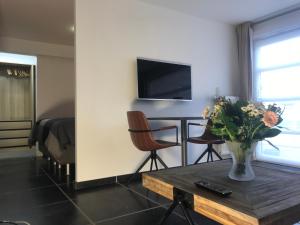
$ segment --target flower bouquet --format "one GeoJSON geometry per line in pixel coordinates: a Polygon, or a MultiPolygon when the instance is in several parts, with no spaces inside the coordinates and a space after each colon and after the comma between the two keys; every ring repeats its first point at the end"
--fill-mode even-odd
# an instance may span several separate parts
{"type": "Polygon", "coordinates": [[[270,141],[266,139],[276,136],[281,133],[280,126],[277,126],[283,121],[281,116],[283,111],[275,104],[265,106],[261,103],[252,103],[248,101],[239,100],[234,103],[222,97],[217,100],[214,109],[210,116],[212,124],[210,129],[213,134],[226,140],[233,159],[233,165],[229,174],[230,179],[242,181],[248,181],[254,179],[255,175],[251,166],[251,161],[252,155],[258,141],[264,140],[276,148],[270,141]]]}

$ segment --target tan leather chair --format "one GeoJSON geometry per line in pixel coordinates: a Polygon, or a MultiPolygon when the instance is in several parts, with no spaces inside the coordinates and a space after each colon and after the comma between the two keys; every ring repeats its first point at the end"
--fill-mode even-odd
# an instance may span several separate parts
{"type": "Polygon", "coordinates": [[[204,151],[194,163],[195,164],[197,164],[207,153],[207,162],[212,161],[213,161],[213,153],[221,160],[223,159],[213,147],[213,144],[221,144],[225,143],[225,141],[217,137],[211,133],[210,128],[212,123],[211,120],[208,120],[204,133],[200,136],[196,137],[190,137],[189,134],[190,133],[189,130],[191,125],[198,126],[206,126],[201,124],[195,123],[189,123],[188,126],[188,137],[187,141],[191,143],[200,144],[206,144],[207,146],[206,150],[204,151]]]}
{"type": "Polygon", "coordinates": [[[130,135],[133,143],[137,149],[142,150],[140,151],[150,152],[149,156],[146,159],[138,168],[135,172],[134,176],[138,174],[140,170],[144,167],[147,162],[151,159],[150,172],[153,168],[153,161],[155,164],[156,170],[158,170],[157,159],[161,163],[164,168],[168,168],[161,158],[157,155],[157,151],[166,148],[172,147],[178,145],[178,130],[177,126],[172,126],[164,127],[157,129],[151,129],[149,125],[148,121],[143,112],[139,111],[128,111],[127,114],[130,135]],[[155,132],[162,131],[170,129],[176,129],[176,142],[171,142],[160,140],[155,140],[151,132],[155,132]]]}

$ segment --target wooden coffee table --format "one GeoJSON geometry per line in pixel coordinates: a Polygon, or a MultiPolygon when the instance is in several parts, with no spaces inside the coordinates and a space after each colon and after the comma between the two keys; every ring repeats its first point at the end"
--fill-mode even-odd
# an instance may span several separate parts
{"type": "Polygon", "coordinates": [[[255,180],[248,182],[241,182],[230,180],[227,176],[229,170],[231,166],[231,159],[183,167],[175,168],[153,172],[143,174],[143,186],[148,189],[171,200],[176,201],[180,195],[184,200],[185,206],[191,208],[195,211],[205,216],[222,224],[229,225],[292,225],[300,220],[300,169],[262,162],[254,161],[253,166],[256,176],[255,180]],[[204,179],[216,184],[225,186],[234,192],[228,197],[221,197],[204,189],[195,186],[193,183],[202,179],[204,179]]]}

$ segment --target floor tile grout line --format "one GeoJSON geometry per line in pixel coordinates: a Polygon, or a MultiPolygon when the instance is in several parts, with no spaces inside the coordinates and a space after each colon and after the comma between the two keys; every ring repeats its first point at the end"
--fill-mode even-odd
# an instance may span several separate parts
{"type": "MultiPolygon", "coordinates": [[[[25,178],[33,178],[43,176],[43,174],[40,174],[38,173],[36,174],[31,175],[33,174],[26,174],[29,176],[25,178]]],[[[7,175],[12,175],[18,173],[19,175],[19,171],[10,171],[4,174],[7,175]]],[[[7,169],[6,167],[5,169],[7,169]]],[[[28,170],[27,172],[29,172],[28,170]]],[[[3,171],[3,168],[2,169],[3,171]]]]}
{"type": "Polygon", "coordinates": [[[128,187],[127,186],[120,183],[116,183],[118,184],[124,188],[144,198],[152,202],[153,203],[157,204],[161,206],[167,205],[172,203],[168,203],[162,204],[158,202],[157,202],[150,198],[136,191],[135,190],[128,187]]]}
{"type": "Polygon", "coordinates": [[[5,166],[10,165],[14,164],[13,165],[13,166],[15,165],[24,164],[28,164],[28,160],[29,162],[33,162],[35,161],[35,157],[31,158],[30,157],[26,158],[27,157],[23,158],[6,158],[0,159],[0,163],[4,164],[2,163],[5,162],[4,166],[5,164],[5,166]],[[18,162],[15,161],[20,161],[18,162]],[[9,161],[11,162],[8,162],[9,161]]]}
{"type": "MultiPolygon", "coordinates": [[[[157,202],[156,202],[153,200],[134,190],[121,183],[117,182],[119,183],[116,183],[131,191],[134,193],[139,195],[148,200],[152,202],[160,205],[160,207],[162,207],[166,209],[165,206],[169,205],[172,203],[161,204],[157,202]]],[[[176,212],[172,212],[175,214],[179,217],[183,219],[184,219],[186,218],[182,215],[176,212]]]]}
{"type": "Polygon", "coordinates": [[[68,202],[68,200],[64,200],[62,201],[58,201],[50,203],[39,205],[35,207],[30,208],[32,209],[36,209],[46,207],[52,206],[58,204],[60,204],[68,202]]]}
{"type": "MultiPolygon", "coordinates": [[[[40,169],[40,173],[39,175],[29,176],[32,177],[45,177],[45,179],[48,179],[52,182],[48,185],[31,188],[25,189],[27,190],[22,190],[21,193],[24,192],[31,191],[40,190],[48,188],[58,188],[61,193],[66,197],[66,200],[51,202],[53,203],[43,204],[37,205],[36,207],[32,207],[32,209],[46,207],[67,203],[71,202],[72,205],[79,210],[82,215],[88,220],[86,221],[92,223],[90,224],[102,223],[106,221],[109,221],[120,218],[141,213],[160,208],[165,205],[157,202],[132,189],[127,187],[120,183],[116,182],[116,184],[127,190],[132,192],[149,201],[156,204],[157,206],[135,211],[122,215],[101,220],[95,222],[91,219],[85,213],[66,193],[61,187],[62,186],[66,184],[66,182],[61,183],[57,182],[55,178],[52,178],[51,173],[44,168],[42,166],[40,169]]],[[[7,195],[15,193],[21,191],[12,191],[10,192],[2,193],[3,195],[7,195]]]]}
{"type": "MultiPolygon", "coordinates": [[[[172,214],[174,214],[181,218],[181,219],[186,220],[186,218],[182,215],[179,213],[175,211],[173,211],[172,214]]],[[[169,208],[165,208],[166,205],[162,206],[164,208],[167,210],[169,208]]],[[[193,223],[196,225],[198,225],[198,223],[196,222],[193,223]]]]}
{"type": "MultiPolygon", "coordinates": [[[[140,196],[141,196],[146,199],[154,203],[159,204],[159,207],[162,207],[166,209],[165,206],[167,206],[171,204],[172,203],[168,203],[162,204],[158,202],[156,202],[153,200],[134,190],[128,187],[127,186],[120,183],[117,183],[121,186],[122,186],[127,189],[140,196]]],[[[181,218],[184,219],[186,218],[180,214],[176,212],[172,212],[175,214],[181,218]]]]}
{"type": "MultiPolygon", "coordinates": [[[[103,222],[112,220],[118,218],[130,215],[133,215],[138,213],[143,212],[154,209],[159,208],[160,208],[165,205],[160,205],[160,204],[156,202],[151,199],[145,198],[146,197],[137,192],[133,191],[132,190],[125,187],[125,190],[126,189],[134,193],[135,194],[139,195],[139,196],[144,198],[152,202],[153,203],[157,204],[157,206],[151,207],[146,209],[135,211],[131,213],[124,214],[119,216],[109,218],[97,221],[96,220],[96,225],[97,223],[101,223],[103,222]]],[[[115,183],[121,186],[123,189],[124,187],[119,183],[115,183]]],[[[72,199],[71,197],[70,199],[72,199]]]]}
{"type": "MultiPolygon", "coordinates": [[[[131,191],[136,194],[152,202],[157,204],[161,207],[165,208],[166,209],[165,207],[171,205],[171,202],[169,203],[162,204],[158,202],[156,202],[150,198],[149,198],[138,192],[120,183],[117,183],[121,186],[122,186],[130,191],[131,191]]],[[[173,213],[182,218],[184,218],[184,217],[176,212],[173,213]]]]}
{"type": "MultiPolygon", "coordinates": [[[[85,213],[73,200],[73,199],[68,196],[63,190],[60,186],[66,183],[61,184],[57,184],[44,169],[42,169],[45,174],[63,194],[68,200],[69,201],[83,214],[90,223],[94,225],[104,223],[102,222],[112,221],[112,220],[128,216],[133,215],[140,213],[149,211],[155,209],[159,208],[163,208],[166,209],[165,207],[171,204],[172,203],[168,203],[162,204],[153,200],[154,199],[148,198],[148,197],[121,183],[117,182],[115,183],[126,189],[148,200],[153,203],[157,204],[157,206],[149,208],[142,210],[137,211],[114,217],[102,220],[97,221],[95,222],[85,214],[85,213]]],[[[174,212],[172,213],[183,219],[185,219],[186,218],[182,215],[176,212],[174,212]]]]}
{"type": "Polygon", "coordinates": [[[110,221],[121,218],[128,216],[137,214],[149,211],[160,208],[162,207],[159,205],[154,207],[141,210],[135,211],[131,213],[124,214],[119,216],[114,217],[101,220],[94,222],[97,224],[101,224],[101,223],[110,221]]]}
{"type": "Polygon", "coordinates": [[[44,169],[42,169],[43,171],[46,175],[55,185],[62,193],[69,201],[70,202],[74,205],[73,206],[78,209],[81,214],[85,217],[90,224],[95,225],[96,225],[92,219],[90,218],[89,217],[74,201],[66,194],[63,190],[50,176],[44,169]]]}
{"type": "MultiPolygon", "coordinates": [[[[130,213],[129,213],[122,215],[106,219],[101,220],[94,222],[97,224],[95,225],[100,224],[106,222],[112,221],[116,219],[122,218],[128,216],[137,214],[153,210],[160,208],[162,208],[167,209],[163,206],[167,206],[165,205],[158,205],[158,206],[142,210],[137,211],[130,213]]],[[[176,212],[171,213],[174,214],[180,218],[184,220],[187,219],[184,216],[176,212]]],[[[194,225],[198,225],[198,223],[194,222],[196,224],[194,225]]]]}
{"type": "MultiPolygon", "coordinates": [[[[62,186],[66,184],[66,182],[58,184],[48,173],[45,169],[45,168],[41,167],[41,172],[44,174],[35,175],[30,177],[36,177],[46,175],[46,177],[54,184],[52,185],[48,185],[35,188],[24,190],[27,191],[42,189],[52,187],[57,187],[67,199],[67,200],[55,202],[34,207],[35,208],[45,207],[68,202],[71,202],[80,212],[92,225],[99,224],[105,222],[114,220],[120,218],[145,212],[159,208],[162,208],[167,209],[167,206],[171,204],[172,203],[159,203],[152,199],[121,183],[117,181],[115,183],[126,189],[148,200],[153,203],[158,204],[157,206],[149,208],[142,210],[136,211],[122,215],[97,221],[95,222],[86,215],[84,211],[73,201],[73,199],[68,196],[61,187],[62,186]]],[[[177,212],[172,213],[176,215],[179,217],[184,220],[185,218],[184,216],[177,212]]],[[[6,193],[2,193],[5,194],[11,194],[15,192],[8,192],[6,193]]],[[[195,224],[198,225],[198,223],[195,224]]]]}
{"type": "Polygon", "coordinates": [[[4,192],[0,194],[0,196],[3,195],[8,195],[16,193],[22,193],[30,191],[34,191],[48,188],[53,187],[55,187],[55,184],[50,184],[52,185],[48,185],[32,188],[20,190],[17,190],[8,192],[4,192]]]}

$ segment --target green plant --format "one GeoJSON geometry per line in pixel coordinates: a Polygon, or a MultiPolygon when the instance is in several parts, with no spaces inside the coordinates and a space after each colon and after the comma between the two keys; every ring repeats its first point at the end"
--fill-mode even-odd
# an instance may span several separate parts
{"type": "Polygon", "coordinates": [[[245,150],[250,148],[251,144],[261,140],[265,140],[270,144],[276,148],[271,142],[266,139],[276,136],[281,133],[280,127],[278,126],[282,121],[282,109],[275,104],[269,105],[266,107],[260,103],[252,103],[248,101],[239,100],[234,103],[224,98],[219,98],[216,102],[214,109],[210,116],[212,122],[211,131],[214,135],[218,136],[225,140],[233,142],[237,142],[241,143],[241,148],[245,150]]]}

